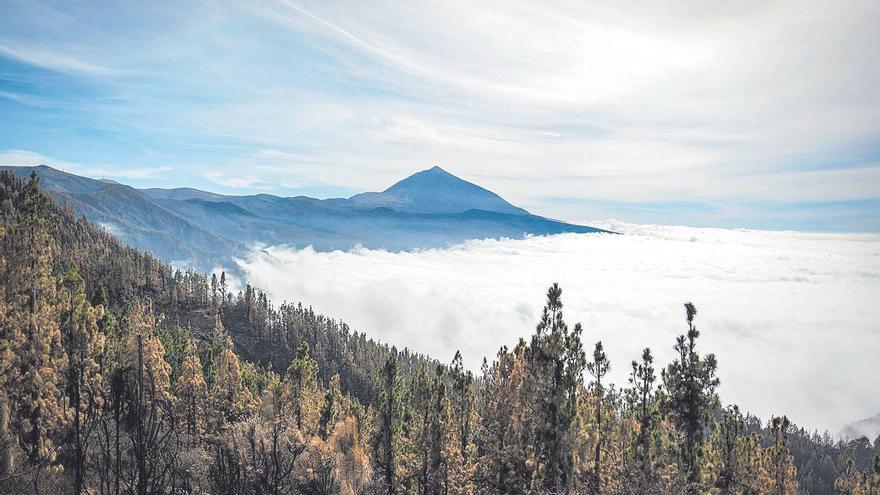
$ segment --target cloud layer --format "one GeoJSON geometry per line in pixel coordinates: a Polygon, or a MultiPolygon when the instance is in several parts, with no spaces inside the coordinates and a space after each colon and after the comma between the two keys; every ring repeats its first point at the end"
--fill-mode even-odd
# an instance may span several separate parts
{"type": "Polygon", "coordinates": [[[834,235],[646,226],[608,222],[602,226],[627,235],[564,235],[513,240],[475,240],[451,249],[396,253],[362,249],[349,252],[320,253],[276,247],[256,249],[238,263],[251,281],[268,290],[277,299],[300,300],[377,338],[449,361],[459,348],[471,368],[478,369],[484,355],[491,359],[499,347],[529,336],[537,322],[546,289],[553,281],[562,284],[567,321],[584,323],[586,345],[602,339],[611,359],[614,382],[625,385],[630,360],[638,358],[643,347],[651,346],[661,364],[672,359],[674,338],[685,329],[682,303],[693,300],[699,310],[697,322],[703,333],[700,347],[719,356],[722,398],[762,416],[785,413],[804,426],[835,431],[844,423],[880,412],[880,401],[872,378],[880,374],[880,325],[880,235],[834,235]]]}

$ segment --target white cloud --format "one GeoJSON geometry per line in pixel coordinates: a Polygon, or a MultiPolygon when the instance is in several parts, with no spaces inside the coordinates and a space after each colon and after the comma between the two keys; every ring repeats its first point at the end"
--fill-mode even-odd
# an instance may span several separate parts
{"type": "MultiPolygon", "coordinates": [[[[880,140],[880,58],[875,55],[880,33],[874,26],[880,7],[875,0],[707,3],[679,1],[657,3],[490,0],[475,3],[278,0],[270,3],[241,0],[186,7],[145,4],[70,10],[34,2],[16,4],[0,22],[5,30],[0,53],[19,53],[20,59],[88,72],[92,65],[122,73],[122,77],[92,77],[87,92],[78,94],[79,80],[56,95],[51,77],[43,91],[5,91],[0,97],[65,112],[172,161],[193,166],[195,177],[218,172],[220,183],[243,192],[273,187],[253,181],[243,170],[273,173],[269,181],[301,186],[319,184],[360,191],[381,189],[420,168],[438,164],[499,193],[515,203],[540,206],[557,197],[645,203],[725,201],[729,202],[843,201],[878,197],[877,144],[880,140]],[[281,150],[288,158],[258,153],[265,149],[281,150]],[[50,63],[27,52],[68,61],[50,63]],[[111,16],[117,29],[96,21],[111,16]]],[[[595,215],[589,208],[568,204],[569,212],[553,209],[537,212],[572,219],[595,215]]],[[[63,134],[69,128],[53,117],[41,126],[63,134]]]]}
{"type": "Polygon", "coordinates": [[[87,61],[70,54],[60,52],[57,45],[48,50],[31,46],[20,46],[0,40],[0,55],[13,58],[29,64],[60,72],[98,76],[114,75],[116,71],[107,67],[87,61]]]}
{"type": "Polygon", "coordinates": [[[880,412],[880,399],[870,378],[880,373],[876,355],[880,340],[880,235],[835,235],[628,225],[610,222],[604,225],[627,235],[565,235],[514,240],[472,241],[452,249],[396,253],[360,249],[349,252],[317,253],[310,249],[295,251],[280,247],[257,249],[239,263],[250,281],[269,290],[276,299],[298,300],[383,340],[448,360],[460,348],[470,368],[478,368],[483,356],[492,358],[501,344],[511,345],[534,330],[547,286],[558,281],[563,288],[567,321],[584,323],[586,346],[601,338],[612,360],[614,381],[623,386],[630,361],[649,345],[663,364],[672,358],[674,337],[684,331],[682,303],[693,300],[699,310],[698,323],[703,332],[701,350],[719,355],[722,399],[735,402],[764,418],[773,413],[787,413],[801,425],[834,431],[846,422],[880,412]]]}
{"type": "Polygon", "coordinates": [[[98,225],[102,228],[108,233],[120,239],[124,239],[124,230],[119,226],[113,223],[109,222],[98,222],[98,225]]]}
{"type": "Polygon", "coordinates": [[[41,165],[47,165],[66,172],[94,178],[104,178],[109,177],[125,179],[151,179],[160,177],[174,168],[168,166],[131,168],[122,168],[103,165],[87,165],[61,160],[36,152],[25,150],[12,149],[0,152],[0,165],[7,166],[20,166],[31,167],[41,165]]]}
{"type": "Polygon", "coordinates": [[[220,172],[209,172],[205,174],[206,178],[215,183],[226,187],[235,188],[248,188],[261,186],[265,188],[266,183],[255,176],[236,176],[220,172]]]}
{"type": "MultiPolygon", "coordinates": [[[[245,135],[255,133],[294,143],[305,127],[311,142],[334,155],[342,148],[353,152],[332,164],[349,171],[373,167],[374,182],[386,184],[426,162],[484,177],[486,187],[510,187],[509,200],[534,204],[551,194],[621,201],[704,201],[709,194],[715,199],[779,201],[837,201],[876,196],[880,180],[874,170],[844,170],[871,165],[858,153],[878,140],[880,65],[869,49],[879,41],[870,21],[878,15],[877,2],[742,2],[724,7],[703,8],[686,1],[644,6],[617,2],[486,2],[455,5],[433,2],[358,6],[336,3],[282,0],[252,10],[279,26],[306,37],[339,67],[338,76],[384,88],[381,98],[347,94],[317,95],[317,101],[330,100],[348,110],[324,121],[270,111],[258,130],[236,129],[245,135]],[[817,168],[827,173],[796,173],[817,168]],[[546,131],[559,136],[549,141],[546,131]]],[[[316,98],[282,93],[270,99],[308,110],[316,98]]],[[[255,118],[210,119],[225,124],[250,126],[255,118]]]]}

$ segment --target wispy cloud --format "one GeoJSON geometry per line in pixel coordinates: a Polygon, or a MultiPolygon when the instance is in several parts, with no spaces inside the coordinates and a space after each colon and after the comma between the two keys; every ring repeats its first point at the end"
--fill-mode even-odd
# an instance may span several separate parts
{"type": "Polygon", "coordinates": [[[763,417],[784,412],[804,426],[835,431],[844,423],[880,412],[880,398],[865,377],[880,373],[876,352],[880,311],[874,302],[880,295],[880,235],[842,235],[668,227],[609,222],[601,225],[626,235],[566,235],[519,240],[475,241],[451,249],[395,253],[362,249],[349,252],[316,253],[310,249],[295,251],[280,247],[256,249],[238,263],[251,282],[270,291],[276,300],[304,301],[370,335],[448,361],[459,348],[470,368],[478,370],[482,357],[492,358],[501,345],[512,345],[533,332],[547,286],[554,281],[562,284],[567,322],[584,322],[586,345],[602,339],[612,361],[613,381],[625,386],[629,362],[649,345],[662,364],[672,359],[675,336],[684,331],[682,303],[692,300],[700,310],[701,349],[719,355],[722,397],[763,417]]]}
{"type": "Polygon", "coordinates": [[[161,177],[174,168],[167,166],[140,168],[114,167],[103,165],[88,165],[60,160],[31,151],[14,149],[0,152],[0,165],[9,166],[25,166],[29,167],[41,165],[46,165],[67,172],[90,177],[101,178],[110,177],[124,179],[153,179],[161,177]]]}
{"type": "Polygon", "coordinates": [[[76,74],[80,74],[92,76],[107,76],[118,72],[102,65],[83,60],[72,55],[61,52],[57,48],[49,49],[39,48],[32,46],[20,46],[0,40],[0,55],[12,58],[24,63],[55,71],[76,74]]]}
{"type": "MultiPolygon", "coordinates": [[[[525,205],[543,205],[552,197],[635,202],[704,202],[707,196],[724,201],[839,201],[880,197],[880,180],[874,171],[880,147],[880,61],[874,56],[880,37],[872,22],[880,13],[877,1],[743,2],[709,9],[684,2],[642,6],[604,0],[590,3],[498,1],[451,5],[441,2],[318,2],[306,0],[277,0],[273,2],[222,2],[183,7],[103,4],[65,10],[34,2],[20,5],[1,20],[0,55],[52,72],[23,71],[0,81],[1,103],[12,118],[1,123],[0,147],[34,149],[51,156],[87,156],[77,161],[123,163],[142,168],[157,160],[191,168],[195,186],[215,184],[245,192],[265,189],[258,181],[242,180],[241,163],[278,174],[277,182],[351,190],[380,189],[419,168],[439,164],[525,205]],[[92,157],[95,141],[119,158],[92,157]],[[268,148],[307,158],[286,159],[260,153],[268,148]],[[91,13],[111,16],[115,27],[92,19],[91,13]],[[105,77],[109,72],[136,71],[138,77],[105,77]],[[35,136],[49,131],[58,138],[34,144],[35,136]]],[[[570,211],[538,211],[560,218],[589,218],[595,211],[569,203],[570,211]]]]}
{"type": "Polygon", "coordinates": [[[260,188],[265,189],[269,187],[267,182],[253,175],[234,175],[217,172],[210,172],[204,175],[206,178],[215,183],[226,187],[243,189],[250,188],[260,188]]]}

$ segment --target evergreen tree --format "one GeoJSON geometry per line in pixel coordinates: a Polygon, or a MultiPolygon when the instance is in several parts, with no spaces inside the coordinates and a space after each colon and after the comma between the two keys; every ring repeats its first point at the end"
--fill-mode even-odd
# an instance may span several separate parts
{"type": "Polygon", "coordinates": [[[314,428],[314,421],[320,409],[320,395],[318,387],[318,364],[309,354],[309,346],[307,342],[303,342],[297,350],[297,356],[290,364],[285,376],[287,387],[287,394],[286,401],[291,404],[295,427],[304,434],[310,434],[314,428]]]}
{"type": "Polygon", "coordinates": [[[397,358],[391,354],[387,359],[380,378],[381,387],[376,407],[376,424],[372,441],[372,447],[375,469],[379,477],[378,486],[380,492],[389,495],[394,495],[399,492],[397,475],[398,461],[398,450],[399,436],[402,428],[403,408],[397,358]]]}
{"type": "Polygon", "coordinates": [[[171,367],[165,359],[165,347],[156,333],[157,324],[149,304],[138,303],[132,309],[128,317],[129,332],[123,358],[124,370],[123,386],[127,398],[132,402],[126,407],[133,415],[132,455],[134,459],[136,493],[140,495],[165,492],[173,481],[174,472],[169,469],[169,464],[173,464],[177,446],[173,437],[175,399],[171,391],[171,367]]]}
{"type": "Polygon", "coordinates": [[[447,444],[448,472],[449,483],[456,488],[456,493],[470,493],[474,490],[473,482],[475,466],[473,462],[475,453],[473,433],[477,419],[473,372],[464,369],[460,352],[456,352],[450,371],[451,383],[451,392],[448,397],[449,407],[449,440],[447,444]]]}
{"type": "Polygon", "coordinates": [[[50,214],[49,199],[39,189],[37,176],[33,172],[30,180],[20,193],[21,208],[17,219],[5,236],[8,257],[2,279],[6,289],[7,304],[3,340],[5,350],[14,354],[7,368],[5,390],[20,443],[28,459],[34,463],[52,462],[57,456],[56,441],[63,431],[65,413],[63,404],[67,364],[59,321],[62,307],[58,292],[59,280],[53,273],[52,266],[58,246],[47,230],[50,214]]]}
{"type": "Polygon", "coordinates": [[[342,393],[339,374],[335,374],[331,379],[325,395],[324,402],[321,410],[319,422],[319,433],[322,439],[326,441],[332,433],[338,420],[348,414],[349,407],[346,407],[344,394],[342,393]]]}
{"type": "Polygon", "coordinates": [[[463,459],[467,459],[471,437],[471,433],[475,401],[473,387],[474,380],[472,372],[464,370],[461,353],[457,350],[451,366],[452,393],[450,398],[453,418],[460,454],[463,459]]]}
{"type": "Polygon", "coordinates": [[[16,360],[15,350],[12,346],[10,325],[7,313],[6,298],[6,265],[4,253],[6,244],[5,239],[5,229],[0,225],[0,274],[3,278],[0,284],[0,480],[12,475],[14,468],[14,448],[16,441],[12,433],[10,426],[12,412],[7,391],[11,386],[8,382],[12,376],[13,370],[16,360]]]}
{"type": "Polygon", "coordinates": [[[104,335],[99,332],[98,322],[103,316],[103,307],[93,307],[84,294],[85,282],[72,266],[64,277],[64,290],[67,299],[62,315],[62,331],[64,348],[67,354],[67,418],[71,424],[74,453],[74,494],[81,494],[84,489],[89,431],[102,406],[102,390],[101,361],[104,350],[104,335]]]}
{"type": "Polygon", "coordinates": [[[457,451],[458,447],[453,440],[450,419],[450,405],[447,393],[447,388],[443,378],[444,371],[443,367],[438,365],[436,377],[433,386],[429,449],[430,463],[429,470],[430,474],[427,493],[437,495],[449,493],[450,472],[451,464],[458,460],[457,451]]]}
{"type": "Polygon", "coordinates": [[[483,371],[484,391],[479,404],[480,434],[478,438],[478,451],[480,455],[477,472],[481,491],[500,495],[526,493],[530,487],[535,467],[532,457],[533,449],[530,426],[531,405],[527,403],[526,386],[527,378],[526,363],[526,344],[521,340],[512,352],[503,347],[499,350],[496,361],[490,367],[484,362],[483,371]]]}
{"type": "Polygon", "coordinates": [[[632,370],[629,380],[631,387],[627,393],[627,400],[628,406],[636,421],[638,433],[634,447],[635,459],[639,465],[643,482],[650,482],[653,478],[652,453],[652,446],[654,434],[659,422],[659,412],[657,408],[657,402],[654,392],[654,385],[656,378],[654,372],[653,357],[649,348],[644,348],[642,355],[642,362],[632,361],[632,370]]]}
{"type": "Polygon", "coordinates": [[[222,429],[225,424],[237,421],[245,417],[251,412],[253,405],[253,398],[250,392],[242,383],[242,376],[241,365],[238,357],[233,350],[233,340],[227,337],[225,347],[220,353],[218,361],[217,371],[212,394],[214,404],[213,411],[217,416],[217,422],[216,427],[222,429]]]}
{"type": "Polygon", "coordinates": [[[211,301],[212,307],[215,311],[219,311],[219,304],[220,302],[218,288],[218,281],[216,273],[212,273],[211,278],[211,301]]]}
{"type": "Polygon", "coordinates": [[[221,303],[224,305],[226,304],[228,295],[228,287],[226,279],[225,271],[222,271],[220,278],[219,287],[221,303]]]}
{"type": "Polygon", "coordinates": [[[743,493],[750,494],[773,494],[773,479],[771,462],[767,452],[761,445],[761,437],[757,432],[746,437],[738,456],[742,473],[738,476],[743,493]]]}
{"type": "Polygon", "coordinates": [[[527,363],[529,374],[529,389],[536,403],[533,417],[538,459],[544,489],[554,492],[569,490],[573,484],[573,462],[571,444],[575,436],[574,431],[578,398],[578,387],[586,362],[580,337],[582,329],[579,323],[571,332],[563,318],[561,297],[562,291],[558,284],[552,284],[547,293],[547,301],[535,334],[528,349],[527,363]]]}
{"type": "Polygon", "coordinates": [[[195,343],[191,339],[187,344],[187,353],[181,365],[175,384],[175,394],[177,399],[178,411],[177,417],[183,422],[187,434],[194,439],[198,439],[201,435],[205,433],[206,421],[209,412],[207,408],[208,398],[208,391],[201,362],[196,351],[195,343]]]}
{"type": "Polygon", "coordinates": [[[772,493],[776,495],[787,495],[796,494],[798,489],[798,484],[796,478],[796,469],[787,445],[788,439],[788,430],[790,426],[790,422],[786,416],[774,417],[771,422],[772,425],[771,429],[774,437],[774,443],[769,450],[769,457],[771,462],[773,477],[772,493]]]}
{"type": "Polygon", "coordinates": [[[717,424],[711,440],[716,467],[716,476],[714,485],[719,489],[721,495],[736,493],[741,486],[745,485],[744,463],[746,457],[743,446],[745,440],[744,435],[745,423],[741,413],[736,406],[725,408],[722,414],[722,418],[717,424]]]}
{"type": "Polygon", "coordinates": [[[688,333],[678,337],[674,348],[678,353],[678,357],[661,373],[666,392],[665,399],[665,409],[683,438],[680,448],[682,463],[690,484],[689,493],[697,493],[700,479],[699,464],[699,450],[709,418],[709,413],[718,403],[716,389],[720,381],[716,376],[717,364],[714,354],[709,354],[703,359],[696,350],[696,341],[700,334],[693,323],[697,310],[692,303],[685,303],[688,333]]]}
{"type": "Polygon", "coordinates": [[[603,422],[602,406],[604,398],[604,391],[602,380],[610,369],[610,364],[604,351],[601,341],[596,343],[593,355],[593,360],[586,365],[589,372],[594,378],[593,386],[596,403],[595,410],[595,415],[596,441],[594,449],[593,464],[593,477],[591,490],[593,494],[599,494],[601,490],[601,455],[603,448],[603,441],[604,437],[602,420],[603,422]]]}

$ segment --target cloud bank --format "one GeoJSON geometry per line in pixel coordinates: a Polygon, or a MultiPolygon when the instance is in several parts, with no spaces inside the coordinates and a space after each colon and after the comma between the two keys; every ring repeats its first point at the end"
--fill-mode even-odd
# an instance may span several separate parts
{"type": "Polygon", "coordinates": [[[700,311],[696,321],[702,332],[701,349],[719,356],[722,400],[736,403],[762,417],[785,413],[806,427],[837,431],[844,423],[880,412],[874,377],[880,375],[880,304],[880,235],[750,231],[651,226],[597,222],[601,226],[626,235],[563,235],[512,240],[478,240],[448,249],[397,253],[364,249],[329,253],[274,247],[255,249],[238,263],[251,282],[266,289],[276,300],[301,301],[374,337],[448,361],[459,348],[468,366],[478,370],[484,355],[491,360],[501,345],[512,345],[533,333],[547,288],[553,281],[561,284],[567,322],[583,322],[587,349],[602,339],[612,361],[612,381],[624,386],[630,361],[639,357],[641,348],[651,347],[661,364],[672,360],[675,336],[685,331],[683,303],[692,300],[700,311]]]}

